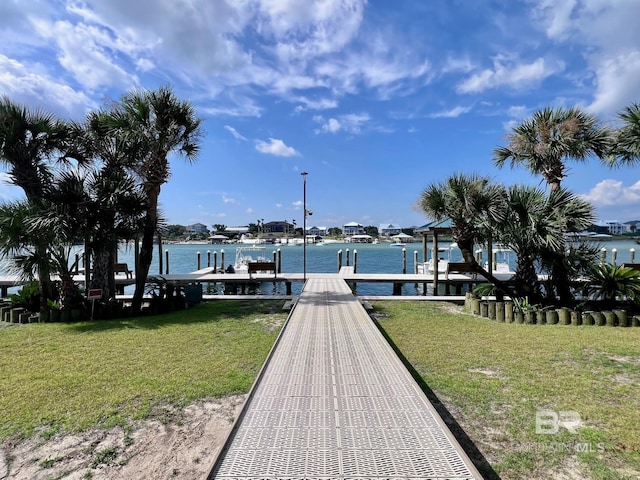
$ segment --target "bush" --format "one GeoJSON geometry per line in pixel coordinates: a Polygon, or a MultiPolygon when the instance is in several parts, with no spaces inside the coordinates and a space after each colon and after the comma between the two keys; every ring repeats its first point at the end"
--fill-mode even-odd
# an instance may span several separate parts
{"type": "Polygon", "coordinates": [[[585,287],[585,295],[595,300],[600,300],[607,306],[611,308],[615,306],[616,302],[629,300],[634,302],[640,300],[640,271],[631,268],[618,266],[609,264],[599,264],[592,267],[588,276],[588,281],[585,287]]]}
{"type": "Polygon", "coordinates": [[[38,282],[30,282],[24,285],[17,293],[9,295],[9,298],[12,304],[17,307],[23,307],[30,311],[37,312],[40,307],[40,294],[38,282]]]}

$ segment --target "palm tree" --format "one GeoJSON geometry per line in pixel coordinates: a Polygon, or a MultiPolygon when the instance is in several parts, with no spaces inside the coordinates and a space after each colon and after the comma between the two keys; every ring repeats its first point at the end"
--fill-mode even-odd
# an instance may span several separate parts
{"type": "Polygon", "coordinates": [[[505,293],[509,293],[509,287],[482,268],[477,262],[474,255],[474,246],[479,243],[484,243],[492,230],[491,226],[504,221],[506,209],[506,200],[504,188],[500,185],[493,183],[490,179],[473,174],[471,175],[455,174],[444,181],[429,185],[422,193],[417,203],[416,207],[424,212],[427,217],[439,220],[452,219],[452,236],[460,249],[465,262],[471,264],[473,268],[498,287],[505,293]]]}
{"type": "Polygon", "coordinates": [[[120,240],[132,240],[138,237],[140,230],[139,226],[146,208],[146,201],[135,180],[128,172],[129,160],[127,156],[127,145],[125,136],[113,134],[110,113],[106,111],[89,112],[85,126],[85,137],[92,156],[99,160],[99,165],[86,176],[86,185],[92,213],[85,240],[86,246],[92,254],[93,260],[90,284],[90,288],[103,290],[102,301],[107,301],[115,296],[115,279],[114,268],[117,256],[117,249],[120,240]]]}
{"type": "MultiPolygon", "coordinates": [[[[69,147],[72,128],[51,114],[40,111],[31,112],[25,107],[13,102],[4,95],[0,100],[0,162],[9,167],[8,172],[12,183],[22,188],[28,202],[35,206],[41,205],[46,199],[53,175],[50,163],[67,158],[64,149],[69,147]]],[[[33,237],[36,258],[40,263],[36,268],[40,286],[41,300],[41,310],[45,311],[48,299],[52,299],[53,291],[50,276],[50,271],[46,253],[47,245],[44,240],[46,235],[33,237]]]]}
{"type": "Polygon", "coordinates": [[[564,233],[568,231],[578,231],[587,227],[593,220],[593,209],[590,204],[578,198],[573,194],[564,189],[556,190],[546,194],[542,189],[524,185],[513,185],[508,190],[508,210],[504,222],[495,225],[494,234],[497,240],[513,249],[517,256],[517,266],[514,278],[519,297],[528,297],[536,303],[542,299],[536,266],[538,262],[550,266],[554,289],[560,291],[564,301],[570,294],[564,247],[564,233]]]}
{"type": "Polygon", "coordinates": [[[554,238],[554,242],[547,242],[548,246],[541,251],[541,263],[550,274],[552,291],[547,292],[550,296],[554,294],[559,300],[561,304],[568,304],[574,299],[570,287],[572,278],[576,278],[576,264],[583,264],[587,261],[594,258],[593,254],[595,250],[589,246],[566,248],[565,234],[585,231],[595,220],[594,209],[592,205],[566,189],[561,189],[550,192],[547,208],[546,218],[553,219],[553,227],[555,235],[549,235],[549,238],[554,238]]]}
{"type": "Polygon", "coordinates": [[[532,117],[514,128],[512,133],[507,136],[508,145],[494,150],[494,163],[500,168],[509,161],[512,166],[523,165],[532,173],[542,175],[552,191],[559,188],[567,170],[566,160],[583,161],[594,155],[604,160],[609,152],[611,144],[611,131],[600,125],[597,118],[576,108],[546,108],[534,113],[532,117]]]}
{"type": "Polygon", "coordinates": [[[640,298],[640,272],[631,268],[607,264],[597,264],[592,266],[588,276],[589,278],[585,288],[587,294],[598,300],[602,300],[603,304],[606,308],[614,308],[618,298],[637,302],[640,298]]]}
{"type": "Polygon", "coordinates": [[[624,164],[634,164],[640,161],[640,104],[632,104],[619,114],[619,118],[623,121],[623,125],[615,132],[612,152],[619,161],[624,164]]]}
{"type": "Polygon", "coordinates": [[[144,213],[146,204],[142,195],[133,178],[120,169],[109,169],[106,163],[99,169],[80,171],[63,172],[57,176],[54,189],[51,196],[56,207],[55,218],[51,227],[58,231],[58,238],[78,241],[84,241],[86,249],[91,252],[92,266],[89,284],[89,288],[102,290],[103,301],[107,301],[113,298],[116,292],[115,286],[114,267],[118,245],[120,239],[132,239],[139,230],[138,224],[144,213]]]}
{"type": "Polygon", "coordinates": [[[142,237],[138,262],[136,266],[136,287],[132,304],[134,314],[140,311],[146,280],[152,260],[153,250],[153,240],[157,230],[159,219],[158,200],[162,186],[170,177],[169,154],[176,153],[183,156],[189,162],[194,161],[200,148],[198,141],[201,136],[201,120],[196,117],[194,109],[190,103],[178,99],[169,87],[163,87],[154,91],[136,90],[124,95],[111,111],[109,121],[113,134],[124,140],[129,167],[139,179],[148,206],[142,227],[142,237]]]}

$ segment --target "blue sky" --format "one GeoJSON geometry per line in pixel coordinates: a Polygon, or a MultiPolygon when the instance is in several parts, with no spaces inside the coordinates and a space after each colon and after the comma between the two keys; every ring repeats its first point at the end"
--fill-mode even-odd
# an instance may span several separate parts
{"type": "MultiPolygon", "coordinates": [[[[194,104],[206,131],[198,160],[190,166],[179,158],[171,159],[172,179],[161,190],[161,205],[168,223],[241,225],[261,219],[302,222],[303,171],[307,171],[307,205],[314,212],[308,223],[331,227],[354,221],[367,225],[394,223],[407,226],[424,224],[428,219],[412,208],[425,186],[458,172],[476,172],[506,183],[543,184],[522,169],[496,169],[491,161],[493,149],[505,143],[505,133],[536,110],[548,106],[579,106],[615,126],[617,112],[640,99],[640,37],[637,33],[640,4],[639,0],[317,0],[31,0],[3,0],[0,4],[0,92],[34,109],[45,109],[66,118],[82,119],[88,110],[98,108],[132,88],[171,85],[178,96],[194,104]]],[[[594,160],[572,166],[563,184],[593,202],[600,219],[624,221],[640,218],[640,166],[610,170],[594,160]]],[[[1,184],[0,197],[16,198],[16,188],[1,184]]]]}

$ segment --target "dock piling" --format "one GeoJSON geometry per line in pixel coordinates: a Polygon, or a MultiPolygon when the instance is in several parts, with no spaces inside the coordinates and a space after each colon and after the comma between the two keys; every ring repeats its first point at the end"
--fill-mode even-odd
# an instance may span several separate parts
{"type": "Polygon", "coordinates": [[[353,254],[353,262],[354,274],[357,273],[357,251],[358,250],[354,249],[353,254]]]}

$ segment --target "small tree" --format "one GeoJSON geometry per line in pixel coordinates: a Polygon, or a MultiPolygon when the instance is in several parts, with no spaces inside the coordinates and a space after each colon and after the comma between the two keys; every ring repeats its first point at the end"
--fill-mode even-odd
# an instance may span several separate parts
{"type": "Polygon", "coordinates": [[[442,182],[430,184],[422,193],[417,203],[416,207],[424,212],[427,217],[437,220],[452,219],[452,236],[461,251],[464,260],[505,293],[510,293],[510,287],[488,272],[477,263],[474,253],[474,246],[485,242],[492,230],[492,225],[499,224],[505,220],[506,208],[506,197],[504,187],[494,183],[488,178],[473,174],[471,175],[455,174],[442,182]]]}
{"type": "Polygon", "coordinates": [[[114,104],[106,119],[111,134],[118,144],[122,144],[127,157],[127,166],[139,180],[146,199],[147,209],[142,225],[142,237],[138,263],[136,267],[136,286],[132,303],[133,314],[139,313],[142,303],[146,281],[153,255],[153,241],[158,229],[160,218],[158,202],[162,185],[168,181],[170,174],[169,155],[173,153],[181,155],[188,161],[194,161],[199,151],[199,141],[202,134],[201,127],[202,120],[196,117],[193,106],[188,102],[178,99],[170,88],[164,87],[154,91],[137,90],[124,95],[118,103],[114,104]]]}
{"type": "Polygon", "coordinates": [[[591,267],[589,274],[589,280],[585,287],[587,295],[591,296],[593,299],[602,301],[605,308],[613,308],[618,300],[623,300],[635,302],[640,301],[640,272],[631,268],[607,264],[597,264],[591,267]]]}

